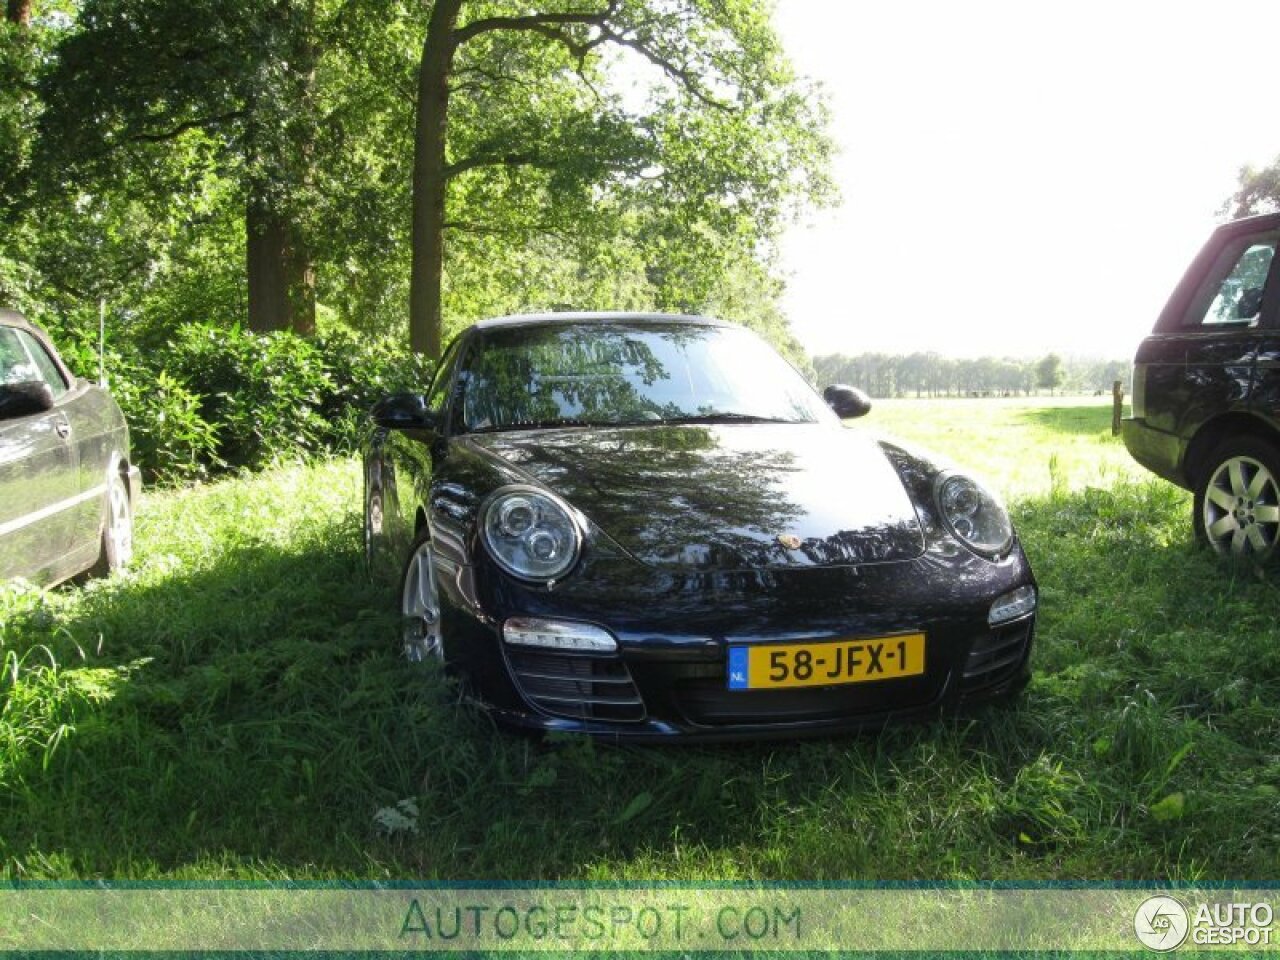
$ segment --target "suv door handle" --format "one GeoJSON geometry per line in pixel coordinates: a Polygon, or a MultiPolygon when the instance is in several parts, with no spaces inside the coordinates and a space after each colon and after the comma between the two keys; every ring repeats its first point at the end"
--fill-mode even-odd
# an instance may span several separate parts
{"type": "Polygon", "coordinates": [[[55,422],[55,429],[59,436],[64,439],[70,436],[72,429],[70,423],[65,419],[60,419],[55,422]]]}

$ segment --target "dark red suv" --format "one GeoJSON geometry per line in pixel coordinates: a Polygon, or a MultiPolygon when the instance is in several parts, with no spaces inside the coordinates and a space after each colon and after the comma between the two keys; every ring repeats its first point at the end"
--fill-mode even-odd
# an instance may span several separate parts
{"type": "Polygon", "coordinates": [[[1125,444],[1136,460],[1156,474],[1195,492],[1193,520],[1196,535],[1219,553],[1264,563],[1274,555],[1280,527],[1280,276],[1280,260],[1275,255],[1280,236],[1280,213],[1228,222],[1217,229],[1187,271],[1162,312],[1153,331],[1140,345],[1135,359],[1132,418],[1122,424],[1125,444]]]}

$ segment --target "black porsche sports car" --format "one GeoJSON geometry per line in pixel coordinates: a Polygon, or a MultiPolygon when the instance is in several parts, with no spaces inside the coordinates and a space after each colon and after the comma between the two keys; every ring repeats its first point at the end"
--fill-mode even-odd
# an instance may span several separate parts
{"type": "Polygon", "coordinates": [[[520,726],[627,738],[784,736],[849,727],[1016,691],[1025,683],[1037,605],[1036,581],[1003,506],[972,477],[840,423],[870,410],[865,396],[847,387],[829,387],[823,400],[765,341],[739,326],[701,317],[618,314],[555,314],[501,318],[475,324],[452,342],[427,393],[390,396],[375,406],[365,462],[365,549],[377,576],[398,576],[408,658],[440,658],[500,721],[520,726]]]}

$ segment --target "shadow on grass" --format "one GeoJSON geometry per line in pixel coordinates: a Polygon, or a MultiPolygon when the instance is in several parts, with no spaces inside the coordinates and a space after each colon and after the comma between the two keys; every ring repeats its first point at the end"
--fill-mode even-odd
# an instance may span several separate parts
{"type": "MultiPolygon", "coordinates": [[[[397,650],[398,622],[385,591],[368,585],[355,552],[320,546],[344,542],[337,528],[300,553],[258,544],[231,550],[206,568],[145,582],[96,584],[63,604],[39,605],[9,629],[9,649],[28,648],[20,697],[26,734],[1,757],[7,790],[0,800],[0,852],[9,876],[320,878],[328,876],[532,879],[627,873],[628,863],[657,876],[811,875],[873,874],[872,866],[813,859],[828,844],[815,831],[827,802],[858,782],[895,779],[894,764],[923,752],[936,757],[939,733],[928,723],[844,739],[778,746],[620,748],[578,739],[536,741],[495,730],[485,716],[459,703],[454,687],[431,667],[406,664],[397,650]],[[754,861],[764,852],[779,858],[772,870],[754,861]]],[[[953,742],[964,727],[941,725],[953,742]]]]}
{"type": "Polygon", "coordinates": [[[1090,404],[1088,405],[1041,407],[1024,411],[1019,415],[1023,421],[1049,431],[1064,434],[1093,436],[1102,433],[1110,434],[1112,422],[1112,406],[1102,404],[1090,404]]]}
{"type": "Polygon", "coordinates": [[[1053,498],[1020,505],[1023,534],[1040,573],[1044,603],[1036,660],[1040,672],[1018,709],[984,709],[846,738],[767,746],[618,748],[583,740],[537,742],[495,731],[432,668],[406,665],[396,649],[397,624],[384,591],[368,586],[341,524],[299,553],[250,544],[185,575],[91,590],[63,615],[36,610],[13,628],[20,639],[47,644],[64,669],[29,681],[22,710],[64,734],[51,753],[33,739],[3,757],[5,792],[0,800],[0,851],[9,875],[211,878],[670,879],[1018,878],[1261,875],[1280,838],[1280,814],[1258,789],[1280,785],[1272,738],[1280,709],[1273,581],[1212,579],[1213,567],[1169,533],[1184,519],[1178,498],[1152,486],[1053,498]],[[1148,811],[1178,793],[1177,831],[1148,811]],[[1222,638],[1222,622],[1241,625],[1241,638],[1222,638]]]}
{"type": "Polygon", "coordinates": [[[362,859],[352,821],[367,825],[379,798],[412,792],[422,734],[445,705],[441,685],[410,677],[395,658],[396,625],[385,597],[365,582],[357,554],[316,546],[294,553],[266,544],[231,549],[206,568],[132,583],[95,584],[79,595],[54,597],[8,627],[8,647],[25,667],[22,685],[5,689],[22,730],[10,737],[0,758],[7,788],[0,800],[0,844],[9,872],[40,871],[46,862],[56,874],[134,875],[185,868],[203,858],[227,859],[231,870],[350,869],[362,859]]]}

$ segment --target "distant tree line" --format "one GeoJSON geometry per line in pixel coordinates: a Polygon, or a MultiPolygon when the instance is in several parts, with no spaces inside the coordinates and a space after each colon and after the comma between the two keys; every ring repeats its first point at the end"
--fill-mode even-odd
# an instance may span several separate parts
{"type": "Polygon", "coordinates": [[[819,385],[841,383],[860,388],[874,397],[1024,396],[1039,392],[1094,393],[1110,391],[1115,380],[1120,379],[1128,389],[1130,364],[1126,361],[1060,356],[1052,353],[1038,359],[992,358],[958,359],[931,352],[906,354],[866,353],[856,355],[832,354],[815,357],[813,363],[819,385]]]}

